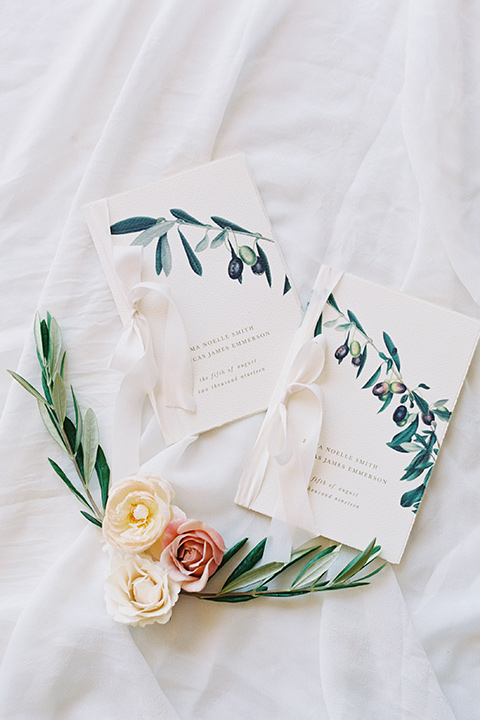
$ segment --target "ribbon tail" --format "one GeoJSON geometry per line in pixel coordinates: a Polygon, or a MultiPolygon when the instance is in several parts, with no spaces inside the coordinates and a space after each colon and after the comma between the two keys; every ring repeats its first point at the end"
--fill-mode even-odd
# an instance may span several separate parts
{"type": "Polygon", "coordinates": [[[139,393],[135,378],[127,374],[122,380],[115,404],[113,428],[113,445],[114,451],[112,455],[112,484],[121,479],[137,471],[140,463],[140,449],[142,414],[145,398],[145,393],[139,393]]]}

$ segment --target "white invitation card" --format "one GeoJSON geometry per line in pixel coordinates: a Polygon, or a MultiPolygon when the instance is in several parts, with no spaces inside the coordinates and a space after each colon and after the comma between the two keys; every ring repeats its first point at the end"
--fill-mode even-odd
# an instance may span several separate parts
{"type": "MultiPolygon", "coordinates": [[[[427,485],[434,482],[436,460],[479,336],[479,323],[473,319],[344,273],[317,314],[309,308],[307,328],[302,325],[303,339],[316,336],[326,344],[324,366],[318,381],[322,393],[323,419],[308,489],[308,498],[318,534],[362,550],[375,536],[382,547],[382,557],[394,563],[399,562],[427,485]]],[[[236,502],[271,516],[278,499],[278,486],[275,476],[275,464],[270,458],[264,474],[252,471],[248,487],[240,486],[236,502]]],[[[299,398],[293,397],[288,406],[288,422],[297,428],[298,448],[304,442],[308,428],[302,425],[304,410],[299,398]]]]}
{"type": "Polygon", "coordinates": [[[125,327],[125,336],[117,353],[117,366],[143,385],[150,396],[166,441],[172,443],[186,436],[196,434],[266,409],[292,337],[302,318],[297,297],[289,282],[285,265],[243,155],[237,155],[86,206],[84,212],[125,327]]]}

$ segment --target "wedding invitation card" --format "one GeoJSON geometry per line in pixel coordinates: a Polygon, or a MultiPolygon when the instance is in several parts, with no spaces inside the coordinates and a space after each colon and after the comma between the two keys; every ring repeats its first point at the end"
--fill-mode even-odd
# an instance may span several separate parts
{"type": "Polygon", "coordinates": [[[168,443],[265,410],[293,335],[301,320],[300,306],[288,278],[285,265],[243,155],[237,155],[86,206],[84,212],[126,330],[124,340],[117,354],[118,366],[137,376],[137,384],[145,385],[168,443]],[[137,351],[136,365],[127,358],[137,351]]]}
{"type": "MultiPolygon", "coordinates": [[[[304,339],[315,337],[325,343],[325,364],[318,381],[322,394],[323,420],[308,489],[308,498],[318,534],[362,550],[375,536],[386,561],[399,563],[417,511],[428,483],[435,481],[435,463],[479,336],[479,323],[473,319],[344,273],[328,296],[327,302],[315,312],[315,294],[312,298],[302,328],[304,339]]],[[[273,515],[279,492],[274,463],[270,457],[265,470],[240,485],[236,501],[266,515],[273,515]]],[[[302,447],[308,428],[300,393],[288,403],[288,423],[297,428],[297,447],[302,447]]]]}

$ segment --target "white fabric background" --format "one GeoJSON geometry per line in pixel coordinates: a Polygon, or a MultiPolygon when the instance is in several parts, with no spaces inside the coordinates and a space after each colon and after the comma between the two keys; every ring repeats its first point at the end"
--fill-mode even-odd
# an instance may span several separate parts
{"type": "MultiPolygon", "coordinates": [[[[72,0],[65,2],[1,2],[0,206],[1,210],[0,357],[1,565],[0,636],[5,653],[0,672],[0,716],[11,719],[156,718],[318,718],[322,720],[448,719],[471,720],[478,717],[480,549],[479,430],[480,365],[476,354],[401,566],[383,572],[369,588],[314,598],[223,607],[182,599],[169,625],[131,630],[116,625],[103,613],[104,558],[95,528],[86,528],[77,506],[46,463],[46,456],[61,459],[40,422],[34,401],[10,381],[3,367],[17,368],[30,379],[37,378],[31,328],[35,309],[50,310],[60,322],[69,352],[68,373],[82,405],[96,409],[106,450],[110,450],[112,410],[119,377],[107,367],[121,327],[80,209],[83,204],[238,151],[245,151],[301,301],[305,303],[321,261],[480,318],[478,227],[480,174],[479,6],[472,2],[423,0],[371,2],[300,0],[161,0],[72,0]]],[[[165,452],[153,426],[146,433],[142,457],[176,485],[179,505],[216,526],[229,544],[245,534],[258,541],[266,527],[263,520],[233,505],[236,483],[262,418],[256,417],[207,433],[180,458],[178,447],[165,452]]],[[[445,359],[455,353],[445,337],[445,359]]]]}

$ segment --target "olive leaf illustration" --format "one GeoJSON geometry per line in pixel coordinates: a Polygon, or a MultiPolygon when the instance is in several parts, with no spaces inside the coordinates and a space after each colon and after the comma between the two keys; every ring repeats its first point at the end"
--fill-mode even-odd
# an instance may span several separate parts
{"type": "Polygon", "coordinates": [[[166,276],[170,274],[172,267],[172,257],[170,247],[166,233],[159,238],[156,249],[156,254],[155,258],[157,275],[160,275],[162,268],[166,276]]]}
{"type": "Polygon", "coordinates": [[[422,482],[413,490],[408,491],[403,494],[400,501],[401,507],[410,508],[416,513],[430,477],[440,446],[437,434],[437,419],[448,423],[452,412],[447,408],[448,398],[429,403],[422,393],[431,389],[424,381],[412,388],[407,385],[401,373],[401,362],[398,349],[389,334],[384,330],[382,337],[386,352],[380,349],[366,332],[354,312],[347,308],[346,313],[341,311],[332,293],[326,303],[336,312],[336,317],[323,323],[321,313],[314,330],[314,336],[322,333],[322,328],[330,328],[344,334],[344,341],[335,351],[334,355],[340,365],[349,356],[352,364],[357,368],[356,379],[366,367],[368,348],[377,354],[380,364],[360,389],[371,389],[372,394],[382,403],[377,413],[382,413],[400,396],[392,415],[392,419],[396,426],[403,429],[392,437],[386,445],[393,450],[413,456],[399,480],[409,482],[421,478],[422,482]]]}
{"type": "Polygon", "coordinates": [[[202,270],[202,266],[181,230],[177,228],[178,233],[185,251],[187,258],[192,269],[197,275],[201,276],[203,271],[202,270]]]}
{"type": "MultiPolygon", "coordinates": [[[[227,270],[228,277],[242,284],[245,267],[249,267],[255,276],[265,275],[268,286],[272,287],[272,276],[269,261],[264,248],[259,245],[259,241],[266,242],[274,242],[273,239],[264,236],[260,233],[251,231],[236,223],[216,215],[210,217],[214,224],[202,222],[181,208],[173,208],[169,210],[173,219],[136,216],[122,220],[111,225],[110,230],[113,235],[139,233],[132,241],[130,245],[146,247],[155,240],[157,240],[155,251],[155,269],[158,276],[163,272],[168,276],[172,270],[172,254],[167,234],[176,226],[179,238],[192,271],[200,277],[203,273],[202,264],[196,255],[209,249],[213,250],[224,247],[230,254],[227,270]],[[203,237],[198,241],[197,237],[194,250],[186,234],[186,228],[203,228],[203,237]],[[239,235],[250,239],[246,242],[239,242],[239,235]]],[[[292,288],[287,276],[285,275],[283,296],[292,288]]]]}

